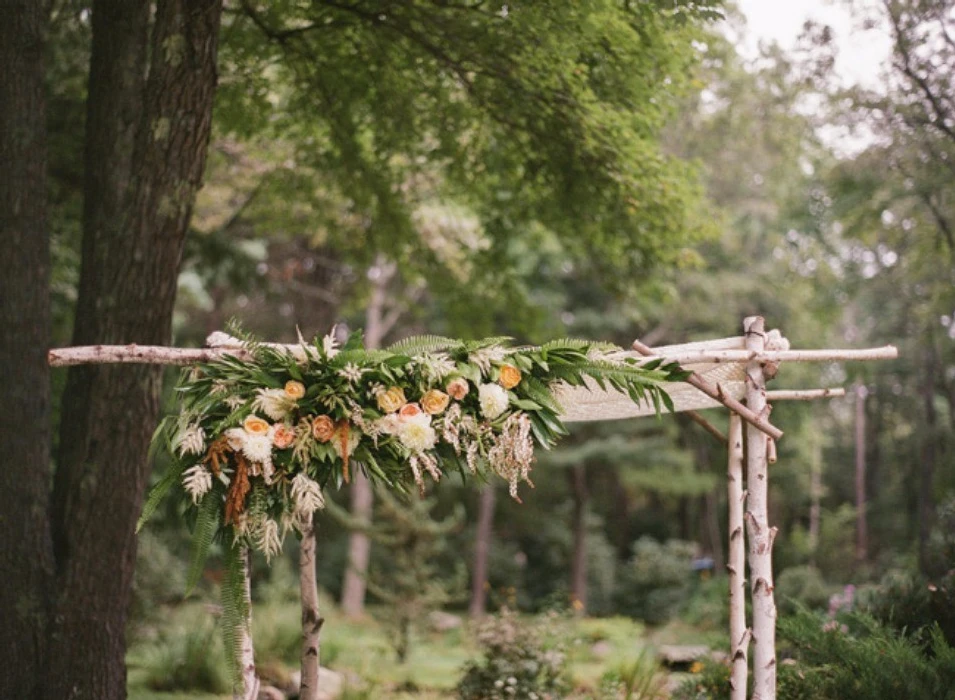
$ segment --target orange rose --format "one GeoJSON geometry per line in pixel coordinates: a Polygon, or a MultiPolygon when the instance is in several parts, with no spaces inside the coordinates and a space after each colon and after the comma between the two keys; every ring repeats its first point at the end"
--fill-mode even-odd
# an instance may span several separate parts
{"type": "Polygon", "coordinates": [[[336,426],[333,420],[328,415],[321,415],[312,420],[312,434],[314,438],[323,443],[330,441],[335,436],[336,426]]]}
{"type": "Polygon", "coordinates": [[[504,389],[511,389],[518,385],[522,378],[520,370],[514,366],[505,364],[500,367],[500,372],[498,382],[504,389]]]}
{"type": "Polygon", "coordinates": [[[285,385],[284,390],[286,395],[290,398],[296,401],[304,397],[306,390],[303,383],[296,381],[288,381],[285,385]]]}
{"type": "Polygon", "coordinates": [[[439,390],[430,390],[421,397],[421,405],[425,412],[432,415],[437,415],[443,412],[448,406],[450,399],[449,395],[439,390]]]}
{"type": "Polygon", "coordinates": [[[295,441],[295,431],[291,428],[284,424],[280,424],[275,427],[273,435],[273,445],[279,449],[284,449],[290,446],[295,441]]]}
{"type": "Polygon", "coordinates": [[[458,377],[449,382],[446,387],[447,393],[453,398],[458,401],[462,400],[469,392],[469,385],[466,379],[462,377],[458,377]]]}
{"type": "Polygon", "coordinates": [[[270,426],[268,422],[254,415],[249,415],[243,423],[244,430],[251,435],[264,435],[268,433],[270,426]]]}
{"type": "Polygon", "coordinates": [[[402,389],[395,386],[393,386],[377,395],[377,402],[380,409],[385,413],[392,413],[399,410],[406,403],[406,399],[402,389]]]}
{"type": "Polygon", "coordinates": [[[409,419],[419,415],[422,413],[421,407],[416,403],[407,403],[399,410],[398,414],[401,419],[409,419]]]}

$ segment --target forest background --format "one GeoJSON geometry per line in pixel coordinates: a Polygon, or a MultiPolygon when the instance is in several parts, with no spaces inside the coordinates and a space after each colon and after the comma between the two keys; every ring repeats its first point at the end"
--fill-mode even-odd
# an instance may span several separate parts
{"type": "MultiPolygon", "coordinates": [[[[786,368],[778,386],[850,386],[846,400],[778,407],[773,421],[786,428],[772,482],[777,574],[816,601],[847,584],[875,585],[891,574],[936,582],[952,568],[949,534],[955,503],[955,179],[955,48],[951,2],[906,0],[850,4],[859,29],[890,35],[892,54],[874,87],[844,86],[833,75],[838,47],[827,27],[807,23],[791,51],[769,44],[744,57],[733,43],[746,29],[736,8],[713,2],[563,3],[371,2],[63,2],[18,4],[0,39],[10,73],[3,85],[3,191],[5,235],[0,400],[14,418],[0,429],[3,569],[17,572],[0,596],[4,609],[20,611],[0,635],[12,686],[30,697],[44,668],[50,693],[84,677],[84,690],[100,698],[125,694],[127,641],[103,630],[127,629],[135,648],[161,647],[161,618],[181,604],[189,532],[170,508],[136,540],[132,531],[146,486],[164,465],[145,456],[159,410],[174,410],[170,371],[123,368],[48,371],[45,347],[96,342],[197,344],[234,318],[257,336],[284,342],[342,327],[363,329],[369,347],[423,332],[468,338],[507,334],[529,344],[564,336],[663,344],[737,334],[742,317],[761,313],[798,347],[899,345],[897,363],[786,368]]],[[[701,594],[690,560],[718,574],[706,590],[720,591],[726,533],[723,449],[689,420],[666,419],[580,426],[558,451],[542,455],[522,504],[452,482],[434,489],[432,516],[440,520],[465,509],[429,556],[429,575],[447,571],[447,609],[475,614],[506,603],[530,614],[561,606],[589,616],[625,616],[658,626],[686,612],[701,594]],[[458,583],[463,564],[472,577],[470,596],[458,583]],[[475,575],[475,552],[486,552],[485,575],[475,575]]],[[[338,517],[320,517],[320,576],[325,600],[341,602],[342,614],[356,620],[390,594],[367,592],[361,570],[415,569],[338,517]]],[[[371,517],[373,496],[360,482],[332,498],[360,519],[371,517]]],[[[259,564],[256,590],[273,590],[280,576],[259,564]]],[[[696,627],[720,631],[720,611],[696,627]]],[[[201,595],[216,588],[213,564],[201,595]]]]}

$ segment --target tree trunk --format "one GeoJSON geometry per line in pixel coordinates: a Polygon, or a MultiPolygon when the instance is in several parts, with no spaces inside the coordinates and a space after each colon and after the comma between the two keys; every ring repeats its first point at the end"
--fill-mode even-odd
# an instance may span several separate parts
{"type": "Polygon", "coordinates": [[[471,596],[469,608],[469,614],[471,618],[476,619],[482,617],[486,611],[488,584],[488,562],[493,526],[496,493],[493,485],[489,484],[480,491],[478,522],[476,531],[471,596]]]}
{"type": "MultiPolygon", "coordinates": [[[[195,194],[201,184],[210,131],[221,0],[160,0],[156,5],[150,52],[152,63],[144,86],[142,77],[149,1],[102,0],[93,6],[93,43],[88,104],[83,252],[74,337],[76,344],[109,343],[169,344],[180,256],[195,194]]],[[[58,595],[48,677],[47,697],[123,698],[126,684],[124,632],[136,550],[134,531],[149,473],[147,451],[158,413],[161,367],[87,367],[70,369],[63,401],[59,461],[54,487],[53,525],[58,595]]]]}
{"type": "Polygon", "coordinates": [[[0,660],[0,698],[35,698],[37,681],[45,674],[44,657],[53,562],[48,519],[48,488],[50,476],[50,384],[45,352],[50,343],[49,240],[46,229],[46,163],[44,77],[44,44],[48,15],[45,4],[36,0],[18,0],[6,4],[0,31],[0,205],[0,310],[0,402],[6,419],[0,422],[0,567],[5,576],[0,591],[0,660]]]}
{"type": "Polygon", "coordinates": [[[574,537],[571,578],[571,593],[572,603],[575,613],[579,616],[585,615],[587,606],[587,551],[586,542],[588,494],[586,476],[586,466],[581,463],[572,467],[571,474],[573,487],[574,517],[573,529],[574,537]]]}
{"type": "MultiPolygon", "coordinates": [[[[366,578],[370,559],[371,541],[366,533],[355,530],[349,536],[347,567],[344,576],[341,599],[342,610],[348,617],[357,618],[363,614],[366,592],[366,578]]],[[[366,312],[365,345],[367,349],[379,349],[387,331],[383,317],[385,307],[387,286],[395,273],[397,267],[378,254],[368,276],[372,282],[371,295],[366,312]]],[[[350,494],[350,510],[353,517],[363,522],[371,521],[373,513],[373,491],[370,481],[357,469],[352,479],[350,494]]]]}
{"type": "Polygon", "coordinates": [[[320,614],[316,575],[316,537],[313,517],[311,518],[308,527],[302,534],[299,558],[300,582],[300,592],[302,613],[301,682],[299,700],[317,700],[320,665],[320,633],[324,620],[320,614]]]}
{"type": "Polygon", "coordinates": [[[934,492],[934,478],[937,458],[936,439],[938,419],[935,403],[935,388],[938,359],[935,349],[934,339],[929,336],[922,368],[924,375],[922,389],[923,406],[925,414],[924,418],[919,477],[918,514],[918,539],[919,565],[922,572],[931,576],[928,547],[935,515],[934,492]]]}
{"type": "MultiPolygon", "coordinates": [[[[776,661],[775,638],[776,609],[773,595],[772,548],[777,530],[769,526],[768,507],[768,463],[767,458],[768,442],[767,435],[747,425],[746,433],[747,487],[747,508],[746,515],[749,551],[750,586],[752,599],[753,681],[753,700],[776,700],[776,661]]],[[[749,409],[762,416],[768,416],[770,409],[766,401],[764,371],[759,361],[750,361],[746,369],[746,398],[749,409]]],[[[764,320],[760,317],[749,317],[743,322],[747,350],[762,352],[765,344],[764,320]]]]}
{"type": "Polygon", "coordinates": [[[867,394],[867,388],[860,382],[856,387],[855,414],[855,493],[856,515],[856,550],[855,554],[857,563],[863,563],[867,560],[868,540],[868,533],[866,511],[866,442],[865,401],[867,394]]]}
{"type": "Polygon", "coordinates": [[[246,613],[246,619],[241,629],[240,652],[240,663],[242,682],[242,687],[234,689],[233,700],[257,700],[261,683],[256,672],[254,649],[252,634],[251,563],[251,550],[247,547],[243,547],[240,555],[242,563],[243,575],[243,591],[246,613]]]}
{"type": "Polygon", "coordinates": [[[727,483],[729,544],[727,569],[729,577],[730,650],[731,656],[730,700],[745,700],[747,693],[748,667],[748,650],[751,631],[746,625],[745,602],[745,557],[744,514],[746,494],[743,487],[743,438],[742,421],[737,414],[731,413],[729,418],[727,483]]]}

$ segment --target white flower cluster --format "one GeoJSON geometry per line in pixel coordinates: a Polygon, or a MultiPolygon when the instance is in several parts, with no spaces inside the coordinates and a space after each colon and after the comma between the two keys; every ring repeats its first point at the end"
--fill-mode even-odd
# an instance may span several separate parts
{"type": "Polygon", "coordinates": [[[456,366],[449,356],[444,353],[426,353],[416,358],[416,364],[420,368],[425,379],[432,383],[441,383],[447,377],[456,371],[456,366]]]}
{"type": "Polygon", "coordinates": [[[479,400],[483,416],[489,420],[495,419],[507,410],[508,406],[508,398],[507,393],[499,384],[482,384],[479,388],[479,400]]]}
{"type": "Polygon", "coordinates": [[[183,473],[182,483],[184,488],[191,496],[194,504],[198,504],[201,499],[212,487],[212,475],[206,467],[201,464],[197,464],[183,473]]]}
{"type": "Polygon", "coordinates": [[[281,389],[258,389],[256,393],[257,395],[253,402],[252,406],[254,410],[263,412],[271,419],[277,421],[284,420],[296,406],[296,401],[287,394],[285,390],[281,389]]]}
{"type": "Polygon", "coordinates": [[[183,429],[176,439],[176,447],[180,456],[184,456],[188,454],[202,454],[205,448],[205,434],[203,428],[196,424],[192,424],[183,429]]]}
{"type": "Polygon", "coordinates": [[[291,480],[291,496],[294,503],[296,520],[307,520],[311,518],[315,511],[325,507],[325,502],[319,484],[303,473],[299,473],[291,480]]]}

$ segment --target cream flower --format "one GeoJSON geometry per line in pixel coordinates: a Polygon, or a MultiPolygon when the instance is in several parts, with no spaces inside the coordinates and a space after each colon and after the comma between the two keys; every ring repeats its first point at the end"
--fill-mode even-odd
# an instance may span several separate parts
{"type": "Polygon", "coordinates": [[[201,464],[197,464],[185,472],[182,479],[184,488],[191,496],[194,504],[198,504],[201,499],[212,487],[212,476],[208,469],[201,464]]]}
{"type": "Polygon", "coordinates": [[[257,463],[271,465],[272,441],[268,434],[264,435],[248,435],[245,440],[241,448],[242,453],[250,460],[257,463]]]}
{"type": "Polygon", "coordinates": [[[489,420],[493,420],[502,414],[508,407],[508,399],[506,391],[500,386],[496,384],[484,384],[479,387],[479,398],[482,415],[489,420]]]}
{"type": "Polygon", "coordinates": [[[402,422],[399,428],[398,435],[399,439],[403,445],[413,452],[419,452],[433,448],[437,440],[437,435],[434,429],[427,423],[417,419],[402,422]]]}
{"type": "Polygon", "coordinates": [[[432,415],[438,415],[445,411],[449,403],[450,399],[449,395],[439,390],[430,390],[423,395],[420,403],[425,412],[432,415]]]}
{"type": "Polygon", "coordinates": [[[310,518],[316,510],[324,508],[325,501],[318,483],[311,479],[303,473],[299,473],[291,481],[291,496],[294,503],[297,517],[310,518]]]}
{"type": "Polygon", "coordinates": [[[338,456],[343,459],[342,442],[342,431],[347,429],[347,452],[349,456],[353,455],[356,448],[361,438],[361,432],[348,424],[346,421],[341,421],[337,426],[333,438],[330,443],[338,456]]]}
{"type": "Polygon", "coordinates": [[[186,427],[177,437],[176,443],[180,456],[184,456],[187,454],[200,454],[204,451],[205,443],[205,433],[201,426],[194,424],[186,427]]]}
{"type": "Polygon", "coordinates": [[[240,451],[245,443],[245,442],[249,434],[242,428],[233,428],[226,430],[224,434],[230,448],[235,451],[240,451]]]}
{"type": "Polygon", "coordinates": [[[306,390],[305,386],[301,382],[290,380],[285,384],[284,391],[285,395],[292,400],[296,401],[304,397],[306,390]]]}
{"type": "Polygon", "coordinates": [[[378,406],[384,413],[392,413],[398,410],[407,402],[403,390],[399,387],[393,386],[377,395],[377,401],[378,406]]]}
{"type": "Polygon", "coordinates": [[[297,402],[288,395],[284,389],[258,389],[256,397],[252,405],[254,409],[263,412],[270,418],[275,421],[279,421],[285,419],[294,408],[297,402]]]}
{"type": "Polygon", "coordinates": [[[380,433],[387,435],[393,435],[397,433],[400,426],[400,420],[396,414],[392,413],[385,416],[379,419],[374,423],[380,433]]]}

